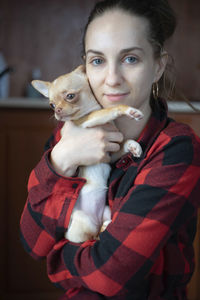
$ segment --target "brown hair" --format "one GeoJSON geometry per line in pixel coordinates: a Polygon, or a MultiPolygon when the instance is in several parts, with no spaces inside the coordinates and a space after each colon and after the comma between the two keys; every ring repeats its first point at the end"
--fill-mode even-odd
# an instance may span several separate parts
{"type": "MultiPolygon", "coordinates": [[[[110,11],[114,9],[120,9],[131,14],[139,16],[146,18],[149,22],[149,27],[148,38],[154,50],[155,57],[159,57],[162,53],[165,41],[172,36],[175,30],[176,26],[176,19],[175,14],[169,4],[167,0],[105,0],[103,1],[97,2],[90,14],[86,26],[85,26],[82,44],[83,44],[83,56],[85,53],[85,37],[89,24],[97,17],[102,16],[105,12],[110,11]]],[[[173,98],[175,87],[175,78],[168,79],[170,78],[169,73],[171,73],[173,63],[169,63],[163,75],[159,81],[159,96],[163,97],[167,100],[173,98]]],[[[152,106],[154,101],[153,97],[151,97],[152,106]]]]}

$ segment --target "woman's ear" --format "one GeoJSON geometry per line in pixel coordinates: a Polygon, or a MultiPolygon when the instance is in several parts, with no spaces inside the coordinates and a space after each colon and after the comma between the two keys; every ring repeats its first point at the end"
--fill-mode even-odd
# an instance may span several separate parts
{"type": "Polygon", "coordinates": [[[158,82],[159,80],[162,76],[165,70],[168,60],[168,53],[165,51],[163,51],[161,55],[157,60],[155,74],[154,82],[158,82]]]}

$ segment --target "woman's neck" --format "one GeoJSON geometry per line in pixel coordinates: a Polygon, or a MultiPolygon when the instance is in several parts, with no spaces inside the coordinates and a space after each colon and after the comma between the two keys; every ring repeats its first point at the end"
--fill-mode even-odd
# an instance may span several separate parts
{"type": "Polygon", "coordinates": [[[132,139],[137,140],[148,122],[152,112],[150,106],[146,106],[146,109],[143,109],[142,111],[144,115],[143,119],[137,121],[133,119],[130,119],[125,116],[123,116],[114,121],[116,126],[123,135],[124,137],[124,141],[128,139],[132,139]]]}

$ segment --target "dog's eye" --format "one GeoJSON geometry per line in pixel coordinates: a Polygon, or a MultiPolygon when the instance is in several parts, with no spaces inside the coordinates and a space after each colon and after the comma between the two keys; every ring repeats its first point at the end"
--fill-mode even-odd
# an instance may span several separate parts
{"type": "Polygon", "coordinates": [[[54,110],[56,106],[54,103],[51,103],[49,104],[52,109],[54,110]]]}
{"type": "Polygon", "coordinates": [[[69,103],[73,103],[72,104],[76,102],[77,100],[78,102],[79,96],[78,98],[78,93],[68,92],[66,91],[62,93],[63,99],[69,103]]]}
{"type": "Polygon", "coordinates": [[[66,98],[68,99],[66,100],[73,100],[74,99],[76,95],[74,94],[67,94],[66,98]]]}

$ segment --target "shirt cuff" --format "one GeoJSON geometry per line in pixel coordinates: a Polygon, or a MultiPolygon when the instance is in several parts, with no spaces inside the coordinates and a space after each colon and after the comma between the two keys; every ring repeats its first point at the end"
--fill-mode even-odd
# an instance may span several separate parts
{"type": "Polygon", "coordinates": [[[38,194],[38,197],[31,197],[32,201],[31,200],[32,204],[37,204],[42,201],[46,199],[54,194],[60,194],[67,195],[69,199],[69,197],[77,198],[80,191],[86,181],[86,179],[77,176],[78,174],[78,170],[73,177],[65,177],[56,173],[52,166],[49,157],[51,150],[50,148],[49,150],[45,152],[42,158],[36,167],[32,172],[30,176],[28,186],[28,190],[38,194]]]}

